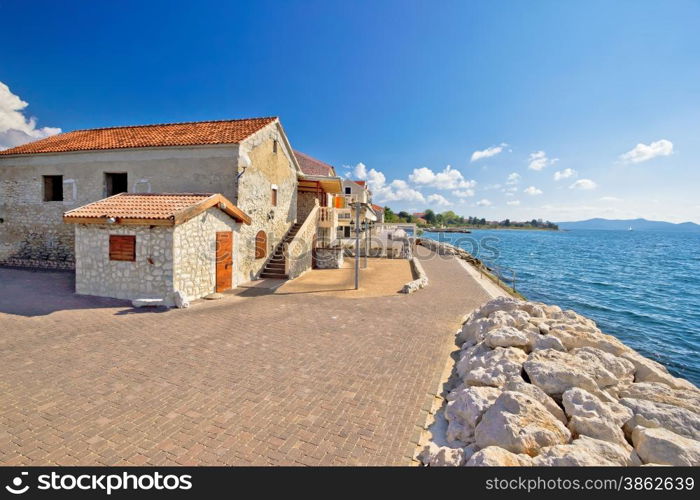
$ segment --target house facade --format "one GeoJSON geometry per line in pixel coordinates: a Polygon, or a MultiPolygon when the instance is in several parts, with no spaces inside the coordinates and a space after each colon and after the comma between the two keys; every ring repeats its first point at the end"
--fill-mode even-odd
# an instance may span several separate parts
{"type": "Polygon", "coordinates": [[[73,226],[63,222],[63,214],[70,210],[121,192],[137,194],[158,193],[219,193],[251,217],[251,224],[240,228],[240,241],[233,285],[256,278],[264,268],[273,249],[279,245],[297,220],[297,188],[300,171],[296,158],[279,120],[272,117],[237,120],[123,127],[69,132],[0,152],[0,263],[38,267],[73,268],[75,261],[75,231],[73,226]],[[255,245],[264,237],[265,252],[255,245]]]}

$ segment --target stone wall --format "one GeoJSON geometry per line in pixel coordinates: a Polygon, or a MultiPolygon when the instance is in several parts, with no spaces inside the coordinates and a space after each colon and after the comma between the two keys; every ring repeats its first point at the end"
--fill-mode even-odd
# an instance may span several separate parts
{"type": "Polygon", "coordinates": [[[333,248],[318,248],[315,250],[316,254],[316,267],[319,269],[338,269],[342,268],[344,261],[344,249],[337,247],[333,248]]]}
{"type": "Polygon", "coordinates": [[[286,273],[290,279],[294,279],[308,270],[312,268],[314,235],[316,235],[318,224],[318,209],[316,206],[308,216],[294,238],[289,244],[286,251],[286,273]]]}
{"type": "Polygon", "coordinates": [[[145,298],[166,298],[173,292],[173,263],[172,259],[173,227],[122,226],[65,224],[75,231],[76,263],[75,267],[76,293],[124,299],[145,298]],[[109,260],[109,238],[110,234],[119,235],[134,235],[136,239],[136,258],[134,262],[109,260]]]}
{"type": "MultiPolygon", "coordinates": [[[[306,220],[307,216],[316,205],[317,201],[321,202],[320,201],[315,193],[303,192],[298,193],[297,208],[297,216],[300,221],[306,220]]],[[[322,196],[326,196],[323,193],[322,196]]]]}
{"type": "Polygon", "coordinates": [[[251,225],[243,225],[240,229],[238,253],[235,265],[236,284],[256,279],[276,247],[283,239],[297,218],[297,174],[290,155],[276,124],[271,124],[241,144],[241,148],[245,148],[252,162],[252,167],[248,168],[240,179],[238,206],[252,219],[251,225]],[[255,259],[255,236],[261,229],[267,233],[268,247],[266,258],[255,259]],[[277,207],[271,207],[271,191],[274,184],[278,187],[277,207]],[[277,141],[277,152],[274,152],[274,141],[277,141]]]}
{"type": "MultiPolygon", "coordinates": [[[[211,208],[205,212],[182,224],[175,227],[173,234],[174,273],[173,290],[183,292],[189,301],[215,292],[216,280],[216,231],[233,231],[233,237],[232,250],[235,262],[235,256],[241,243],[237,233],[240,224],[221,211],[216,208],[211,208]]],[[[233,286],[237,285],[234,279],[233,286]]]]}
{"type": "Polygon", "coordinates": [[[448,426],[435,423],[433,439],[419,457],[428,465],[626,466],[646,464],[700,466],[700,390],[687,380],[674,377],[660,364],[644,357],[612,336],[602,333],[593,321],[569,310],[564,312],[557,306],[500,297],[487,303],[468,317],[457,335],[457,344],[461,346],[453,380],[447,386],[446,404],[435,422],[444,421],[448,426]]]}
{"type": "Polygon", "coordinates": [[[103,198],[105,194],[105,173],[127,173],[129,192],[204,192],[221,193],[233,201],[237,193],[236,177],[238,156],[238,145],[157,148],[144,148],[115,151],[95,151],[0,157],[0,262],[24,262],[30,265],[45,263],[45,267],[70,267],[74,259],[74,227],[62,223],[62,214],[66,211],[103,198]],[[43,202],[43,175],[62,175],[64,201],[43,202]]]}

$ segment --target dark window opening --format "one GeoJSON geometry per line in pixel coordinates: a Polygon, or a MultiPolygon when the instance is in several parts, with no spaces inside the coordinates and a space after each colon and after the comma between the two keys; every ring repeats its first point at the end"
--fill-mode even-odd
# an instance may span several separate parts
{"type": "Polygon", "coordinates": [[[345,194],[349,195],[350,193],[351,195],[352,189],[350,187],[345,187],[345,194]]]}
{"type": "Polygon", "coordinates": [[[135,261],[136,254],[135,241],[136,243],[135,236],[131,235],[109,235],[109,259],[116,261],[135,261]]]}
{"type": "Polygon", "coordinates": [[[271,205],[273,206],[277,206],[277,196],[278,192],[277,188],[272,188],[271,199],[271,205]]]}
{"type": "Polygon", "coordinates": [[[48,176],[43,176],[44,187],[43,198],[44,201],[63,201],[63,176],[59,175],[52,175],[48,176]]]}
{"type": "Polygon", "coordinates": [[[343,231],[344,229],[344,237],[346,238],[350,238],[351,236],[351,227],[349,226],[344,226],[343,231]]]}
{"type": "Polygon", "coordinates": [[[128,184],[127,173],[105,173],[105,196],[107,197],[115,195],[124,192],[128,192],[128,184]]]}
{"type": "Polygon", "coordinates": [[[273,140],[273,153],[277,153],[278,151],[278,142],[277,140],[273,140]]]}

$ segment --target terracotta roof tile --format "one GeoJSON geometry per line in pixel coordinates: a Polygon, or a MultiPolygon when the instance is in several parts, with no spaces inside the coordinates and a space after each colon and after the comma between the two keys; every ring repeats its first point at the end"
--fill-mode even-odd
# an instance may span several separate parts
{"type": "Polygon", "coordinates": [[[2,151],[0,155],[52,153],[59,152],[151,147],[220,144],[236,144],[278,119],[274,117],[233,120],[178,123],[119,127],[72,131],[60,134],[2,151]]]}
{"type": "Polygon", "coordinates": [[[372,204],[372,208],[376,211],[379,212],[383,212],[383,207],[375,204],[372,204]]]}
{"type": "Polygon", "coordinates": [[[78,220],[93,219],[97,222],[105,223],[108,218],[117,218],[117,223],[122,220],[168,221],[173,224],[181,223],[195,215],[221,202],[225,204],[225,211],[233,217],[245,222],[249,218],[221,195],[208,193],[160,193],[144,194],[123,193],[79,207],[64,213],[64,222],[74,222],[78,220]],[[198,207],[202,210],[189,210],[198,207]],[[186,213],[189,217],[182,217],[186,213]]]}
{"type": "Polygon", "coordinates": [[[366,182],[367,181],[361,180],[356,180],[352,181],[359,185],[361,186],[365,186],[366,182]]]}
{"type": "Polygon", "coordinates": [[[318,160],[305,154],[295,150],[294,153],[297,159],[297,161],[303,173],[307,175],[318,176],[325,176],[332,177],[336,175],[334,167],[318,160]]]}

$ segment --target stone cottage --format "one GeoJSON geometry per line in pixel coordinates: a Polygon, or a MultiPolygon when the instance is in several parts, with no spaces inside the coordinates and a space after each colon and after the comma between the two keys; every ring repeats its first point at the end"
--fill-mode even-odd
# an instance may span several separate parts
{"type": "Polygon", "coordinates": [[[159,299],[170,305],[174,304],[177,291],[188,300],[227,290],[233,287],[234,266],[240,263],[238,256],[241,250],[241,225],[251,225],[251,219],[221,194],[144,194],[122,193],[66,212],[62,220],[75,230],[75,273],[76,293],[125,299],[159,299]]]}
{"type": "Polygon", "coordinates": [[[238,259],[234,267],[234,286],[258,277],[276,249],[292,229],[297,220],[297,179],[302,173],[278,117],[230,120],[119,127],[67,132],[0,152],[0,264],[21,265],[36,267],[71,268],[75,265],[74,227],[63,223],[63,212],[123,192],[137,194],[160,193],[220,193],[250,217],[251,223],[240,228],[238,259]]]}

